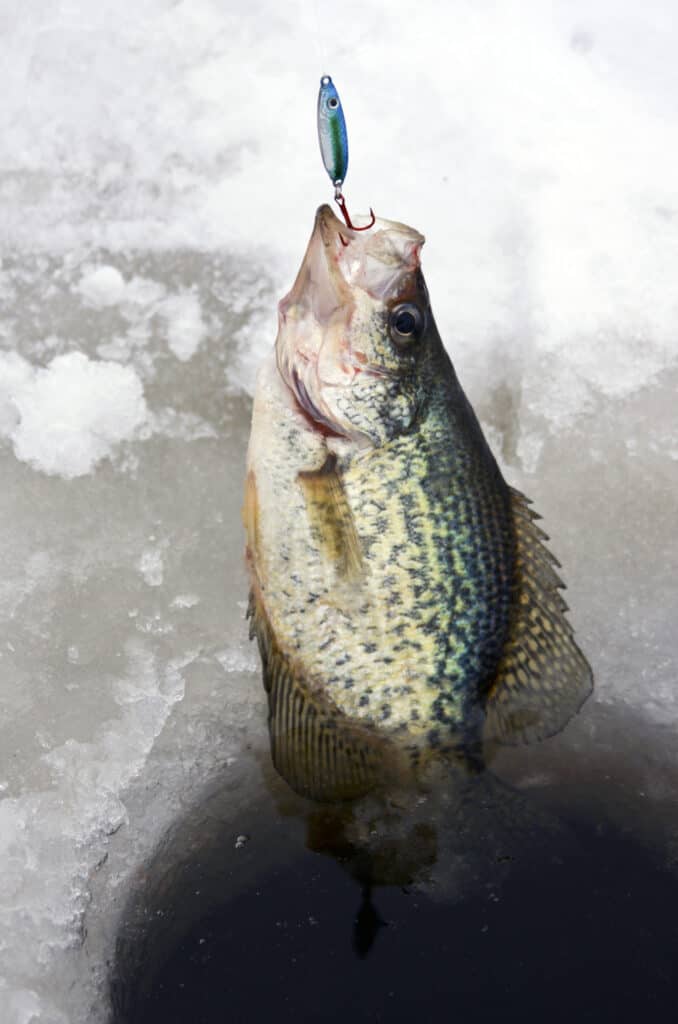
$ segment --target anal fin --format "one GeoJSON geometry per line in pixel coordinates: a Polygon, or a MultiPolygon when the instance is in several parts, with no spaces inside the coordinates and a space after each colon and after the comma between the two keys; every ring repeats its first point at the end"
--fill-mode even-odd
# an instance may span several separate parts
{"type": "Polygon", "coordinates": [[[253,588],[250,598],[251,630],[257,637],[263,665],[264,684],[268,695],[271,751],[275,768],[296,792],[307,798],[323,802],[333,802],[354,799],[368,793],[383,781],[396,755],[390,751],[388,741],[375,735],[366,726],[347,718],[323,693],[312,690],[294,663],[279,647],[261,602],[253,588]]]}

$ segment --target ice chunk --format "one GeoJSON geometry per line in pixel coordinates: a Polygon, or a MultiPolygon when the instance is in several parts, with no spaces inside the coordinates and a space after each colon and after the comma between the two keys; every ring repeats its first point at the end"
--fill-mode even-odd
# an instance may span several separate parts
{"type": "Polygon", "coordinates": [[[102,265],[84,275],[80,281],[78,289],[86,301],[96,307],[102,307],[116,305],[122,300],[125,290],[125,281],[119,270],[109,265],[102,265]]]}
{"type": "Polygon", "coordinates": [[[132,437],[148,415],[142,384],[134,369],[111,362],[91,360],[81,353],[71,352],[54,358],[45,369],[33,366],[13,353],[0,353],[0,432],[12,441],[16,457],[44,473],[74,478],[91,472],[100,460],[112,454],[115,445],[132,437]]]}
{"type": "Polygon", "coordinates": [[[159,312],[167,320],[167,338],[170,349],[180,361],[188,361],[194,355],[207,333],[207,328],[202,318],[200,302],[197,296],[192,291],[184,291],[166,298],[159,308],[159,312]]]}

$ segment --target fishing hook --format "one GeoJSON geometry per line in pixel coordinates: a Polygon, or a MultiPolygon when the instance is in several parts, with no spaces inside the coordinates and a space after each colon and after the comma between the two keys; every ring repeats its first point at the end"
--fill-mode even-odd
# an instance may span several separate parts
{"type": "Polygon", "coordinates": [[[376,217],[371,207],[370,212],[371,219],[369,223],[362,227],[356,227],[352,222],[340,186],[336,186],[334,200],[340,208],[344,220],[348,228],[354,231],[364,231],[369,229],[376,223],[376,217]]]}

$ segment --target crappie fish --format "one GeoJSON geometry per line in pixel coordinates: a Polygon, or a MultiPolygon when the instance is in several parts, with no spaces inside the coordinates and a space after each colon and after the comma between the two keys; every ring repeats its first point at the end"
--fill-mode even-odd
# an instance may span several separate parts
{"type": "Polygon", "coordinates": [[[298,278],[279,306],[279,328],[275,349],[258,374],[248,455],[244,515],[251,586],[251,635],[258,639],[268,700],[272,757],[278,771],[298,793],[329,801],[358,797],[395,779],[418,782],[434,763],[482,764],[483,742],[518,743],[543,738],[561,729],[591,692],[592,674],[567,622],[559,577],[527,499],[505,483],[436,329],[420,264],[423,236],[405,225],[380,219],[364,233],[346,228],[327,206],[321,206],[298,278]]]}

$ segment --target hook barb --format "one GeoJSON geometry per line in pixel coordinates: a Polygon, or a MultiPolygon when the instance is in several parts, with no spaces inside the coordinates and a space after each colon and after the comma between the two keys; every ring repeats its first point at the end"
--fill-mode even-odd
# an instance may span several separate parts
{"type": "Polygon", "coordinates": [[[376,217],[371,207],[370,209],[370,215],[371,219],[369,223],[362,227],[356,227],[352,222],[347,208],[345,199],[341,191],[337,190],[335,197],[335,201],[340,208],[343,217],[348,228],[354,231],[364,231],[370,229],[376,221],[376,217]]]}

